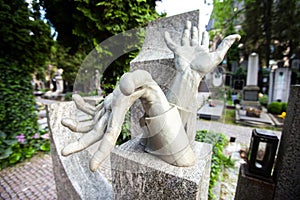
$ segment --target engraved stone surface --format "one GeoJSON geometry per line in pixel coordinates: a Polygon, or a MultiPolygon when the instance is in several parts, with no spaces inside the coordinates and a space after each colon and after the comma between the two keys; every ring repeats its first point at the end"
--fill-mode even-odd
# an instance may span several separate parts
{"type": "Polygon", "coordinates": [[[113,193],[111,185],[99,170],[93,173],[89,169],[88,163],[91,156],[88,151],[83,151],[68,157],[61,156],[61,151],[63,147],[79,138],[80,134],[71,132],[68,128],[64,127],[61,123],[62,118],[73,116],[76,117],[76,108],[74,102],[69,102],[65,103],[52,104],[47,106],[47,111],[51,142],[51,153],[53,160],[54,172],[57,190],[58,199],[113,199],[113,193]]]}
{"type": "Polygon", "coordinates": [[[156,157],[145,152],[143,148],[139,143],[139,138],[136,138],[114,149],[111,155],[112,177],[113,185],[115,193],[115,199],[207,199],[209,182],[212,148],[210,144],[195,142],[193,148],[197,158],[195,166],[189,167],[178,167],[170,165],[156,157]]]}
{"type": "Polygon", "coordinates": [[[291,86],[290,96],[288,102],[287,115],[285,119],[279,148],[278,152],[277,159],[274,171],[274,175],[276,184],[274,199],[299,199],[300,195],[300,177],[299,179],[300,171],[300,136],[299,132],[300,116],[300,108],[299,104],[300,100],[300,85],[291,86]]]}

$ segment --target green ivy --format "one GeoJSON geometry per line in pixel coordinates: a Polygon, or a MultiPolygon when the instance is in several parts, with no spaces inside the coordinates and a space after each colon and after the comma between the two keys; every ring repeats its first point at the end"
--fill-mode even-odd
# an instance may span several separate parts
{"type": "Polygon", "coordinates": [[[34,106],[35,104],[35,100],[33,95],[33,91],[28,72],[21,70],[18,66],[14,65],[8,66],[1,63],[1,68],[6,72],[0,74],[0,102],[1,100],[0,113],[0,165],[1,169],[9,165],[11,165],[23,160],[31,157],[38,151],[49,151],[49,140],[41,139],[34,139],[33,137],[37,134],[41,135],[45,134],[44,132],[39,130],[36,111],[34,106]],[[23,138],[25,142],[20,142],[23,138]]]}
{"type": "Polygon", "coordinates": [[[50,145],[49,136],[47,132],[48,131],[40,130],[31,136],[31,134],[29,133],[22,133],[18,134],[14,137],[12,137],[3,132],[0,132],[0,169],[2,169],[8,166],[15,164],[28,158],[30,158],[34,155],[39,151],[45,152],[49,152],[50,150],[50,145]]]}
{"type": "Polygon", "coordinates": [[[268,102],[268,95],[263,95],[263,96],[259,98],[259,101],[261,105],[266,106],[267,106],[268,102]]]}
{"type": "Polygon", "coordinates": [[[210,181],[209,188],[209,199],[215,199],[215,195],[213,193],[213,188],[216,184],[219,179],[220,179],[222,170],[225,168],[234,167],[234,162],[229,155],[229,157],[228,157],[224,155],[223,151],[224,147],[228,144],[228,141],[225,135],[221,133],[217,133],[205,130],[198,130],[196,136],[196,141],[201,142],[208,143],[213,145],[213,153],[211,163],[210,181]]]}

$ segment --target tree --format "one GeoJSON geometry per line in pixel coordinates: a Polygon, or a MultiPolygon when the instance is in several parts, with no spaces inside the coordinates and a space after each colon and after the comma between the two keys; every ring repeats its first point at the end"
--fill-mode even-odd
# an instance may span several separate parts
{"type": "Polygon", "coordinates": [[[21,151],[11,148],[17,146],[16,140],[16,136],[23,133],[25,138],[29,138],[35,134],[38,129],[37,118],[34,107],[35,103],[31,81],[33,73],[42,69],[45,65],[45,61],[49,55],[52,42],[50,35],[50,26],[41,20],[40,8],[37,1],[33,1],[30,9],[28,4],[22,0],[16,0],[12,1],[6,0],[0,2],[0,33],[2,36],[0,40],[0,68],[1,72],[0,79],[0,98],[1,102],[0,111],[0,162],[2,168],[2,159],[8,159],[8,162],[12,164],[31,155],[34,151],[33,147],[28,144],[26,147],[30,151],[21,151]]]}
{"type": "MultiPolygon", "coordinates": [[[[69,53],[74,54],[79,50],[86,53],[90,52],[94,47],[104,40],[114,35],[127,30],[145,25],[149,21],[153,20],[159,16],[155,11],[155,0],[132,0],[128,1],[118,0],[113,1],[93,0],[88,1],[82,0],[69,1],[61,0],[43,0],[43,5],[46,10],[46,17],[56,29],[58,33],[57,42],[65,47],[71,47],[69,53]],[[57,16],[61,16],[60,18],[68,18],[64,20],[58,20],[57,16]],[[68,38],[72,38],[71,42],[68,38]]],[[[106,77],[106,87],[108,84],[107,92],[111,92],[113,87],[121,74],[128,70],[129,66],[129,57],[132,55],[124,55],[113,63],[110,65],[112,66],[105,71],[104,77],[106,77]]]]}
{"type": "MultiPolygon", "coordinates": [[[[225,36],[239,32],[239,34],[244,35],[238,30],[237,26],[240,25],[240,17],[243,10],[241,6],[241,0],[236,1],[234,0],[223,0],[225,1],[214,0],[214,7],[212,13],[212,17],[215,21],[213,26],[214,30],[215,31],[211,31],[212,37],[216,36],[215,35],[220,33],[225,36]]],[[[233,45],[229,50],[227,53],[226,58],[227,63],[229,71],[231,70],[231,66],[233,62],[237,62],[239,59],[239,53],[238,44],[233,44],[233,45]]]]}
{"type": "Polygon", "coordinates": [[[282,60],[285,55],[289,58],[300,58],[300,39],[298,34],[300,30],[300,5],[299,1],[295,0],[281,0],[276,2],[274,5],[273,26],[272,25],[273,30],[272,39],[274,47],[274,53],[272,58],[278,60],[278,59],[282,60]]]}

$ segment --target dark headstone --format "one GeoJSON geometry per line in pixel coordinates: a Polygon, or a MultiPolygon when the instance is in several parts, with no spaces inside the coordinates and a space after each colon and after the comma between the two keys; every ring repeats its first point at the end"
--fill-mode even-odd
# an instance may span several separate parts
{"type": "Polygon", "coordinates": [[[274,171],[274,175],[276,184],[274,198],[279,200],[284,199],[288,199],[290,200],[295,199],[299,199],[300,195],[300,136],[299,132],[300,116],[300,108],[299,104],[300,100],[300,84],[295,86],[291,86],[291,90],[288,103],[287,114],[284,124],[276,163],[274,171]]]}

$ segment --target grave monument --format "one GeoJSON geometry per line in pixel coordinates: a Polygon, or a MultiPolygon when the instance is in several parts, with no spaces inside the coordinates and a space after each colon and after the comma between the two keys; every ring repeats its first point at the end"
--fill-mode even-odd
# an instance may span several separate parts
{"type": "Polygon", "coordinates": [[[257,107],[260,105],[258,101],[258,96],[259,88],[257,85],[258,78],[259,62],[259,58],[257,53],[253,53],[249,55],[248,59],[247,76],[246,85],[243,89],[243,98],[242,105],[246,107],[257,107]]]}
{"type": "Polygon", "coordinates": [[[282,68],[273,69],[270,74],[270,78],[269,95],[268,103],[275,102],[273,101],[287,102],[288,100],[290,89],[291,80],[291,76],[292,72],[291,72],[290,68],[286,67],[280,67],[282,68]]]}
{"type": "MultiPolygon", "coordinates": [[[[90,120],[82,122],[73,115],[68,118],[63,117],[61,123],[72,131],[85,134],[77,139],[60,142],[56,137],[56,133],[53,128],[51,132],[53,143],[67,144],[61,151],[64,156],[79,152],[99,141],[100,145],[90,160],[89,168],[95,172],[104,160],[111,155],[112,178],[115,198],[130,199],[141,197],[155,199],[161,198],[206,199],[208,189],[211,153],[211,145],[195,142],[196,108],[192,106],[196,104],[199,84],[203,76],[215,68],[223,59],[230,46],[241,37],[237,34],[228,36],[223,40],[216,51],[209,52],[208,32],[200,33],[197,25],[199,18],[199,11],[192,12],[170,18],[161,19],[154,22],[147,29],[145,42],[139,56],[136,60],[140,59],[140,65],[136,63],[132,65],[131,72],[125,74],[121,77],[119,86],[109,95],[105,98],[103,103],[96,106],[89,105],[78,95],[74,95],[73,99],[78,109],[90,115],[90,120]],[[141,102],[144,112],[140,120],[141,127],[141,131],[137,133],[136,138],[122,145],[114,150],[115,143],[120,133],[126,112],[137,100],[141,102]],[[183,19],[188,20],[182,31],[181,41],[178,40],[178,33],[167,27],[174,27],[176,31],[183,23],[183,19]],[[173,76],[162,77],[157,75],[166,64],[173,76]],[[157,49],[161,48],[165,54],[148,53],[157,49]],[[169,85],[164,87],[159,84],[169,78],[169,85]],[[155,66],[147,66],[148,70],[143,69],[146,64],[155,64],[155,66]],[[197,21],[189,21],[190,16],[197,18],[197,21]]],[[[49,107],[49,113],[51,126],[57,127],[57,119],[50,113],[55,111],[49,107]]],[[[86,158],[74,163],[86,162],[86,158]]],[[[59,151],[58,144],[54,148],[59,151]]],[[[64,130],[61,126],[57,131],[64,130]]],[[[65,161],[69,158],[63,158],[59,158],[65,161]]],[[[86,198],[83,193],[81,198],[86,198]]]]}

